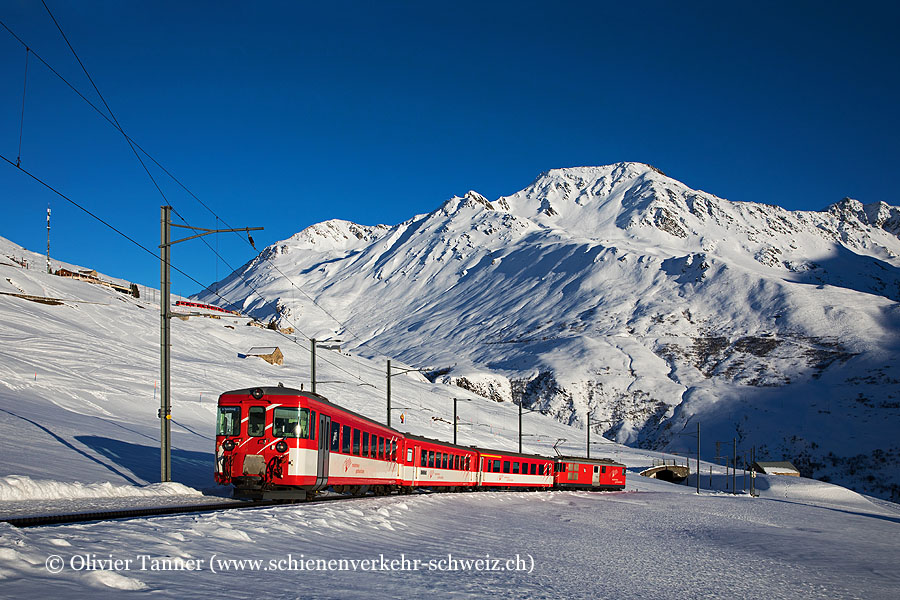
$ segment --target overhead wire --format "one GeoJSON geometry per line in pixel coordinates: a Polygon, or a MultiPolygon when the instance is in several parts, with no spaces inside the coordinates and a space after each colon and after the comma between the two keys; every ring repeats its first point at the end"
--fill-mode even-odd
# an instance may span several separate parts
{"type": "MultiPolygon", "coordinates": [[[[55,75],[111,125],[117,129],[126,139],[134,152],[136,147],[142,153],[180,187],[209,212],[229,228],[233,228],[213,210],[209,205],[204,202],[173,174],[138,143],[124,132],[110,111],[110,115],[106,114],[32,49],[31,53],[55,75]]],[[[363,345],[372,346],[375,350],[372,340],[365,340],[342,321],[320,304],[300,287],[287,275],[268,257],[264,257],[279,275],[286,279],[288,283],[331,319],[340,325],[343,329],[363,345]]],[[[0,19],[0,25],[25,48],[30,47],[9,27],[0,19]]],[[[249,240],[245,240],[255,251],[255,247],[249,240]]],[[[150,176],[158,190],[160,188],[150,174],[150,176]]],[[[141,163],[146,171],[148,169],[141,159],[141,163]]],[[[257,251],[257,257],[261,256],[263,252],[257,251]]],[[[199,284],[203,289],[207,289],[203,284],[199,284]]],[[[84,65],[79,62],[84,70],[84,65]]],[[[235,231],[235,235],[241,236],[235,231]]],[[[160,191],[161,195],[166,196],[160,191]]]]}
{"type": "MultiPolygon", "coordinates": [[[[11,166],[16,168],[47,189],[107,227],[156,259],[163,260],[160,256],[136,240],[84,206],[77,202],[31,172],[27,169],[23,168],[1,153],[0,158],[11,166]]],[[[322,361],[354,378],[363,381],[361,377],[322,357],[322,361]]],[[[169,262],[169,267],[199,285],[204,285],[189,274],[169,262]]],[[[300,342],[280,331],[275,331],[285,338],[301,346],[300,342]]],[[[256,289],[250,286],[261,299],[266,300],[256,289]]],[[[218,297],[226,303],[231,301],[223,297],[218,297]]]]}
{"type": "MultiPolygon", "coordinates": [[[[138,152],[142,153],[219,221],[231,229],[231,226],[149,153],[126,133],[108,104],[47,4],[42,0],[43,5],[90,83],[106,109],[106,113],[98,107],[29,46],[8,26],[0,19],[0,25],[31,54],[36,58],[111,125],[121,133],[155,187],[167,204],[171,204],[138,152]]],[[[371,345],[371,340],[365,341],[346,324],[320,304],[300,287],[272,261],[270,256],[262,256],[275,271],[314,305],[363,345],[371,345]]],[[[4,156],[0,156],[7,162],[23,171],[35,180],[152,255],[156,258],[160,257],[126,234],[60,192],[36,176],[20,167],[18,163],[13,163],[4,156]]],[[[210,286],[206,286],[171,263],[170,267],[226,303],[232,303],[210,286]]],[[[362,378],[323,358],[324,362],[362,382],[362,378]]],[[[237,270],[227,262],[206,240],[202,240],[207,247],[233,271],[237,270]]],[[[297,331],[312,342],[310,337],[286,316],[282,316],[297,331]]],[[[267,300],[257,288],[245,280],[248,286],[261,300],[267,300]]],[[[247,243],[256,250],[255,245],[247,238],[247,243]]],[[[257,251],[257,259],[264,254],[257,251]]],[[[23,120],[24,118],[24,91],[23,93],[23,120]]],[[[187,224],[183,217],[175,211],[182,220],[187,224]]],[[[299,343],[278,331],[285,337],[299,343]]]]}
{"type": "Polygon", "coordinates": [[[26,104],[27,81],[28,67],[28,61],[30,50],[26,45],[26,54],[24,76],[23,84],[22,105],[20,123],[20,132],[18,149],[18,153],[16,161],[16,166],[21,165],[21,155],[24,127],[24,120],[26,104]]]}
{"type": "Polygon", "coordinates": [[[129,137],[125,133],[118,120],[90,75],[84,64],[65,34],[55,17],[46,4],[45,0],[41,0],[44,7],[56,26],[61,35],[95,91],[102,102],[113,121],[117,130],[122,134],[132,151],[162,197],[167,205],[169,203],[164,193],[132,143],[129,137]]]}

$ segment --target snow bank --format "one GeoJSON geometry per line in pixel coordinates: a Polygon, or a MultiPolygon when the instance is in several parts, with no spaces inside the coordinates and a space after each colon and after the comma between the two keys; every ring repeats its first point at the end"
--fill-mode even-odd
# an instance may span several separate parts
{"type": "Polygon", "coordinates": [[[200,491],[178,483],[170,482],[141,486],[115,485],[109,482],[97,483],[62,482],[49,480],[36,480],[20,475],[11,475],[0,478],[0,501],[11,501],[82,498],[141,497],[183,495],[202,495],[200,491]]]}
{"type": "Polygon", "coordinates": [[[779,475],[757,477],[757,488],[761,497],[800,501],[817,504],[838,505],[870,510],[878,510],[875,504],[859,493],[837,485],[805,478],[779,475]]]}

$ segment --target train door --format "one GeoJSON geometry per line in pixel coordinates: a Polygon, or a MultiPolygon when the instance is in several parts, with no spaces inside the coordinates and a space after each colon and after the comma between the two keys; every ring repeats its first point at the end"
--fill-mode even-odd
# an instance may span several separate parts
{"type": "Polygon", "coordinates": [[[321,413],[319,414],[318,433],[317,471],[316,485],[314,489],[318,490],[322,489],[328,485],[329,467],[330,454],[331,420],[330,416],[321,413]]]}
{"type": "Polygon", "coordinates": [[[600,483],[600,467],[596,465],[593,466],[593,470],[592,485],[597,487],[600,483]]]}
{"type": "Polygon", "coordinates": [[[422,456],[421,446],[415,444],[413,454],[412,471],[412,475],[411,479],[414,485],[419,481],[422,470],[426,465],[424,458],[420,461],[420,457],[422,456]]]}

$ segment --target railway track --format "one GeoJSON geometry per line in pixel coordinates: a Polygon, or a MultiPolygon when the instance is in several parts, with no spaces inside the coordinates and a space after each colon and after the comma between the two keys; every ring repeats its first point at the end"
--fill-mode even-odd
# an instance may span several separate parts
{"type": "MultiPolygon", "coordinates": [[[[286,501],[272,500],[261,500],[259,501],[245,501],[211,504],[186,505],[166,507],[142,508],[49,515],[0,518],[0,521],[21,528],[65,524],[94,522],[179,514],[202,513],[226,510],[242,510],[287,505],[286,501]]],[[[339,500],[359,499],[365,496],[324,496],[297,502],[301,504],[307,504],[339,500]]]]}

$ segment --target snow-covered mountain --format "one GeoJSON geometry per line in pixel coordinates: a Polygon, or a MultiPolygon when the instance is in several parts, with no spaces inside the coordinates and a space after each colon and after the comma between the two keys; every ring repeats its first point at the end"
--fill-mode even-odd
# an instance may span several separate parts
{"type": "Polygon", "coordinates": [[[900,314],[900,209],[883,203],[864,205],[850,198],[816,212],[790,211],[766,204],[732,202],[688,187],[645,164],[623,163],[608,166],[551,170],[519,193],[491,201],[474,192],[448,200],[436,210],[394,226],[367,227],[338,220],[317,224],[268,249],[199,298],[229,304],[258,318],[297,328],[310,338],[342,338],[347,346],[432,369],[435,377],[500,401],[522,403],[571,424],[584,423],[590,413],[595,428],[625,443],[650,448],[690,451],[697,443],[690,435],[699,421],[705,440],[738,441],[741,453],[756,445],[759,455],[793,460],[806,474],[836,480],[875,494],[900,499],[900,448],[895,431],[900,418],[900,371],[897,367],[900,314]]]}

